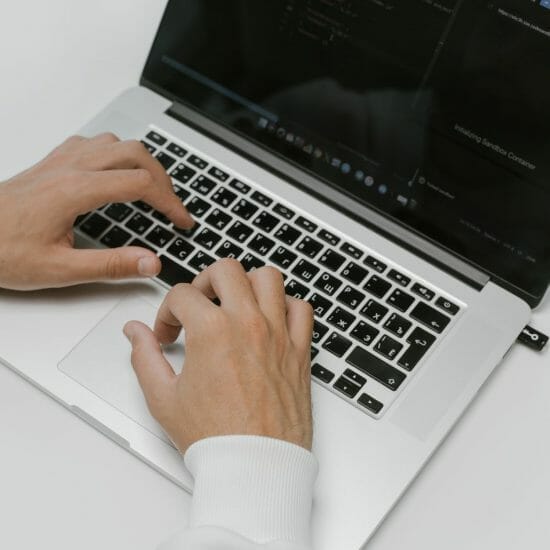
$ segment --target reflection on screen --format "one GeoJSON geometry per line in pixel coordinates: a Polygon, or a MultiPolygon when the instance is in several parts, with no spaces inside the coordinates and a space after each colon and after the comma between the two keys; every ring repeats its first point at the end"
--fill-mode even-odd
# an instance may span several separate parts
{"type": "Polygon", "coordinates": [[[544,0],[268,0],[191,0],[170,2],[145,71],[146,79],[311,171],[339,189],[376,208],[523,289],[541,296],[550,277],[550,219],[548,215],[550,194],[550,71],[550,1],[544,0]]]}

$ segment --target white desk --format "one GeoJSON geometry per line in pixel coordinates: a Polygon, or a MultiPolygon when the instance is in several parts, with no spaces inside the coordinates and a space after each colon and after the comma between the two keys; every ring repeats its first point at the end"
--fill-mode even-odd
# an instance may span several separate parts
{"type": "MultiPolygon", "coordinates": [[[[516,550],[520,548],[537,550],[550,547],[550,355],[538,355],[518,346],[491,379],[469,411],[367,547],[371,550],[516,550]]],[[[12,550],[42,548],[62,550],[149,550],[185,521],[189,505],[189,496],[4,367],[0,367],[0,547],[12,550]]],[[[31,164],[95,114],[121,90],[136,83],[164,7],[164,0],[96,0],[90,3],[61,0],[1,3],[0,21],[0,181],[31,164]]],[[[550,333],[550,297],[535,316],[536,325],[550,333]]]]}

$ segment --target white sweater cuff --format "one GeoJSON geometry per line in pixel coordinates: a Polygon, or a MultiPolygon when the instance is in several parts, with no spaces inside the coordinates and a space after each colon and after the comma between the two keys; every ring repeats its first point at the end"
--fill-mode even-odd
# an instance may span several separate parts
{"type": "Polygon", "coordinates": [[[313,488],[318,469],[318,464],[313,454],[299,446],[280,440],[256,436],[220,436],[202,440],[189,447],[184,457],[186,466],[195,478],[193,498],[189,527],[216,526],[230,530],[258,543],[285,541],[307,545],[309,540],[310,520],[313,488]]]}

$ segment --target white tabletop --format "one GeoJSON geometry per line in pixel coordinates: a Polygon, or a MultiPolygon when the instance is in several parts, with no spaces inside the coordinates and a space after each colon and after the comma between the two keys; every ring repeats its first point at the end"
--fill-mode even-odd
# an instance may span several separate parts
{"type": "MultiPolygon", "coordinates": [[[[550,362],[548,353],[539,355],[517,346],[487,384],[462,420],[369,544],[368,550],[516,550],[520,548],[535,550],[550,547],[550,402],[550,362]]],[[[0,365],[0,548],[21,549],[45,548],[91,550],[102,548],[122,550],[149,550],[185,522],[191,497],[10,371],[0,365]]],[[[123,89],[136,84],[166,0],[96,0],[87,3],[70,0],[33,1],[1,3],[0,21],[0,181],[25,168],[82,125],[123,89]]],[[[550,333],[550,297],[533,317],[535,325],[550,333]]]]}

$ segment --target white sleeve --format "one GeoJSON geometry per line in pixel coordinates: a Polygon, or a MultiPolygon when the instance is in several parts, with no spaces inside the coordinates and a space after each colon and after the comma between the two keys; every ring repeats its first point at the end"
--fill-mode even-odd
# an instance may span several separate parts
{"type": "Polygon", "coordinates": [[[184,455],[185,463],[195,480],[190,518],[188,527],[160,546],[159,550],[309,550],[310,522],[313,488],[319,466],[312,453],[296,445],[279,440],[256,436],[221,436],[204,439],[191,446],[184,455]]]}

